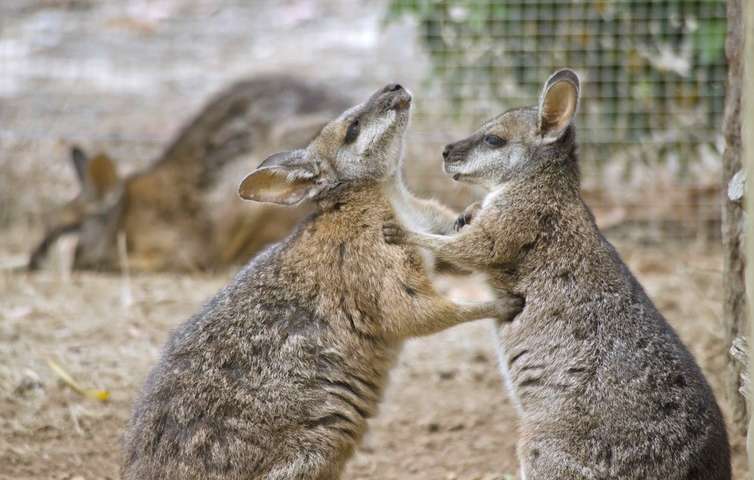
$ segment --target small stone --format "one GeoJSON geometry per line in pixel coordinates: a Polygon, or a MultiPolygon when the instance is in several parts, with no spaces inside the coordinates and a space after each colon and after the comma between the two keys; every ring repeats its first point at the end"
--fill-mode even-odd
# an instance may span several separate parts
{"type": "Polygon", "coordinates": [[[14,389],[14,394],[20,396],[24,396],[34,390],[41,389],[45,388],[39,377],[36,373],[30,370],[26,370],[24,373],[24,376],[19,382],[14,389]]]}
{"type": "Polygon", "coordinates": [[[449,431],[459,431],[465,429],[465,424],[460,422],[453,425],[449,428],[449,431]]]}

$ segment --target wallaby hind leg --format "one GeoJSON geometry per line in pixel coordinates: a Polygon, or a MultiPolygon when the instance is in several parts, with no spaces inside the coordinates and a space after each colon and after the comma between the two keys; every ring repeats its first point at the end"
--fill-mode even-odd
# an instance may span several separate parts
{"type": "Polygon", "coordinates": [[[518,454],[521,463],[520,480],[607,480],[609,476],[597,474],[591,467],[578,462],[571,454],[555,448],[551,445],[543,445],[528,443],[519,445],[518,454]]]}
{"type": "Polygon", "coordinates": [[[531,464],[522,464],[520,475],[521,480],[605,480],[609,477],[598,476],[588,473],[579,472],[577,469],[565,467],[555,462],[535,462],[531,464]]]}
{"type": "Polygon", "coordinates": [[[302,451],[300,455],[285,465],[275,469],[265,476],[263,480],[337,480],[340,476],[344,462],[338,462],[335,464],[325,455],[318,454],[310,451],[302,451]]]}

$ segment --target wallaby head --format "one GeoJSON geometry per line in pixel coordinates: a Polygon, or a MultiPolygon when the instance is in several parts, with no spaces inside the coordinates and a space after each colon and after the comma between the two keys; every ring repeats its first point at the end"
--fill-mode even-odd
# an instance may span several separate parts
{"type": "Polygon", "coordinates": [[[46,252],[61,235],[71,232],[79,232],[79,237],[74,262],[75,268],[86,268],[86,265],[101,265],[103,258],[117,257],[116,242],[117,227],[124,202],[123,180],[119,175],[114,161],[106,154],[100,153],[92,157],[88,156],[79,146],[73,146],[70,152],[70,161],[74,169],[80,187],[77,196],[50,212],[45,218],[45,235],[32,254],[29,265],[31,269],[38,268],[46,252]]]}
{"type": "Polygon", "coordinates": [[[443,152],[445,172],[456,180],[461,180],[491,188],[519,176],[539,170],[543,166],[557,162],[568,162],[575,148],[575,140],[571,125],[579,104],[580,84],[578,75],[570,69],[563,69],[553,74],[544,84],[538,105],[511,109],[488,121],[469,137],[446,146],[443,152]]]}
{"type": "Polygon", "coordinates": [[[125,197],[122,178],[118,176],[115,164],[111,158],[104,154],[88,157],[78,148],[71,155],[79,159],[74,161],[81,189],[79,196],[84,206],[84,214],[81,221],[74,259],[74,267],[78,269],[95,268],[106,263],[117,264],[117,235],[125,201],[125,197]]]}
{"type": "Polygon", "coordinates": [[[410,117],[411,94],[399,84],[390,84],[375,92],[367,101],[347,110],[334,120],[325,125],[306,148],[274,154],[260,164],[258,168],[244,179],[239,188],[239,194],[244,199],[290,205],[297,204],[307,199],[324,200],[331,193],[347,186],[375,183],[380,182],[394,175],[400,167],[403,139],[410,117]]]}

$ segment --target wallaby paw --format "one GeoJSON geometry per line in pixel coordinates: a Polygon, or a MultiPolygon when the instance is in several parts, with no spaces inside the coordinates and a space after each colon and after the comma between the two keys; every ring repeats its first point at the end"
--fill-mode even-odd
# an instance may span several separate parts
{"type": "Polygon", "coordinates": [[[454,224],[454,229],[456,232],[460,231],[463,227],[469,223],[470,223],[470,218],[467,218],[466,215],[462,214],[463,215],[458,216],[454,224]]]}
{"type": "Polygon", "coordinates": [[[454,226],[455,231],[459,231],[465,226],[470,224],[478,212],[481,208],[481,204],[478,202],[474,202],[473,204],[469,205],[455,221],[454,226]]]}
{"type": "Polygon", "coordinates": [[[500,298],[495,301],[497,314],[497,319],[502,322],[511,322],[523,309],[525,302],[523,298],[517,296],[511,295],[500,298]]]}
{"type": "Polygon", "coordinates": [[[396,223],[390,222],[386,222],[383,226],[383,235],[384,239],[387,244],[401,244],[405,243],[405,239],[406,235],[404,230],[401,226],[396,223]]]}

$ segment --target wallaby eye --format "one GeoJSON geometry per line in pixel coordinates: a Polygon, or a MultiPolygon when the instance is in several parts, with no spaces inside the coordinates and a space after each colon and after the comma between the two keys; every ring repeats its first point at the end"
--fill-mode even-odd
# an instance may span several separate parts
{"type": "Polygon", "coordinates": [[[489,134],[484,137],[483,141],[488,145],[496,148],[505,145],[506,141],[502,138],[496,135],[492,134],[489,134]]]}
{"type": "Polygon", "coordinates": [[[356,140],[360,132],[360,124],[358,120],[354,120],[348,127],[344,141],[347,144],[351,143],[356,140]]]}

